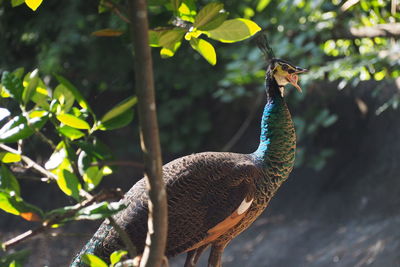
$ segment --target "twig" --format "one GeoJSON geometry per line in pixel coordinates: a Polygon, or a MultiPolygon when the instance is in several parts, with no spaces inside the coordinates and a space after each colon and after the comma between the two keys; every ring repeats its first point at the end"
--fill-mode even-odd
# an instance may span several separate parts
{"type": "MultiPolygon", "coordinates": [[[[21,155],[21,159],[26,163],[28,168],[33,168],[40,173],[51,180],[56,180],[57,178],[58,177],[54,174],[45,169],[34,161],[28,157],[24,155],[21,155]]],[[[0,144],[0,148],[1,148],[6,151],[17,154],[20,154],[20,152],[6,145],[2,144],[0,144]]]]}
{"type": "Polygon", "coordinates": [[[139,162],[133,161],[102,161],[100,162],[94,162],[90,165],[95,166],[108,166],[106,165],[113,166],[129,166],[142,169],[144,168],[144,164],[139,162]]]}
{"type": "Polygon", "coordinates": [[[129,24],[132,22],[123,14],[122,13],[117,5],[117,4],[107,1],[108,2],[104,2],[104,6],[105,6],[111,9],[111,11],[115,13],[120,19],[129,24]]]}
{"type": "Polygon", "coordinates": [[[126,231],[123,230],[112,217],[111,215],[108,219],[113,227],[120,237],[125,245],[128,251],[129,256],[133,259],[137,254],[136,249],[134,245],[126,232],[126,231]]]}
{"type": "Polygon", "coordinates": [[[4,250],[6,250],[26,240],[46,231],[50,229],[53,225],[58,224],[64,220],[73,217],[79,210],[92,204],[96,202],[105,201],[103,200],[119,197],[121,196],[121,190],[110,190],[108,191],[104,191],[97,194],[89,199],[86,199],[79,203],[72,209],[61,215],[55,215],[47,220],[43,222],[41,226],[35,229],[28,231],[5,242],[1,245],[4,250]]]}
{"type": "Polygon", "coordinates": [[[249,126],[255,115],[258,108],[261,105],[263,98],[258,96],[255,104],[246,118],[240,127],[231,139],[223,146],[222,151],[230,151],[234,145],[238,142],[249,126]]]}

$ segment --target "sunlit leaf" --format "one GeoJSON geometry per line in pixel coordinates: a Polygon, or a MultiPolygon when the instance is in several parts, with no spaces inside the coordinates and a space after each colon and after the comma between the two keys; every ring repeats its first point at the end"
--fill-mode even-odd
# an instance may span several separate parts
{"type": "Polygon", "coordinates": [[[0,152],[0,161],[2,161],[4,163],[8,163],[19,162],[21,159],[21,155],[12,153],[10,152],[0,152]]]}
{"type": "Polygon", "coordinates": [[[78,211],[75,216],[75,220],[96,220],[106,218],[120,211],[126,207],[123,203],[119,202],[115,202],[109,203],[104,201],[84,208],[78,211]]]}
{"type": "Polygon", "coordinates": [[[259,0],[256,8],[257,12],[261,12],[268,6],[271,1],[272,0],[259,0]]]}
{"type": "Polygon", "coordinates": [[[35,206],[25,202],[22,198],[16,195],[14,191],[8,192],[0,189],[0,209],[12,214],[20,216],[26,220],[31,221],[40,221],[43,213],[39,208],[35,206]]]}
{"type": "Polygon", "coordinates": [[[199,28],[207,24],[213,20],[220,12],[223,8],[223,4],[221,3],[215,2],[211,2],[201,9],[195,18],[194,22],[193,27],[198,28],[199,28]]]}
{"type": "Polygon", "coordinates": [[[209,37],[216,40],[227,43],[231,43],[243,40],[253,35],[262,29],[258,25],[251,20],[243,19],[233,19],[231,20],[227,20],[222,23],[219,27],[213,30],[206,32],[209,37]]]}
{"type": "Polygon", "coordinates": [[[187,21],[193,23],[195,19],[196,13],[197,15],[195,0],[183,0],[178,10],[178,17],[185,21],[187,21]]]}
{"type": "Polygon", "coordinates": [[[120,115],[129,109],[131,109],[137,102],[137,97],[128,97],[130,98],[126,99],[120,103],[115,106],[110,110],[101,118],[101,122],[106,122],[120,115]]]}
{"type": "Polygon", "coordinates": [[[81,107],[88,110],[93,114],[93,112],[89,106],[87,101],[86,101],[82,95],[75,86],[66,79],[60,75],[54,74],[57,80],[69,90],[71,91],[78,103],[81,107]]]}
{"type": "Polygon", "coordinates": [[[73,115],[65,113],[66,114],[61,114],[56,116],[57,119],[64,124],[71,127],[78,129],[90,129],[90,125],[85,121],[73,115]]]}
{"type": "Polygon", "coordinates": [[[100,170],[98,166],[92,166],[88,168],[87,168],[84,174],[83,175],[83,179],[85,183],[85,189],[89,191],[93,190],[101,181],[103,177],[104,176],[102,171],[100,170]]]}
{"type": "Polygon", "coordinates": [[[39,7],[43,0],[25,0],[25,2],[28,6],[29,7],[34,11],[37,11],[35,10],[39,7]]]}
{"type": "Polygon", "coordinates": [[[112,29],[103,29],[90,33],[94,36],[101,37],[116,37],[121,36],[124,32],[124,31],[112,29]]]}
{"type": "Polygon", "coordinates": [[[208,42],[202,39],[199,39],[193,38],[190,40],[190,44],[192,47],[194,49],[202,55],[211,65],[215,65],[216,63],[216,53],[214,47],[208,42]]]}
{"type": "Polygon", "coordinates": [[[38,130],[43,127],[48,119],[48,114],[46,111],[41,117],[37,117],[29,118],[29,123],[23,115],[20,115],[15,117],[4,125],[0,130],[0,142],[6,143],[10,143],[15,142],[19,140],[24,139],[32,135],[35,129],[38,130]]]}
{"type": "Polygon", "coordinates": [[[20,197],[20,187],[18,182],[16,178],[13,174],[5,165],[1,165],[0,172],[0,189],[4,191],[11,192],[15,192],[13,193],[20,197]]]}
{"type": "Polygon", "coordinates": [[[117,263],[121,261],[122,258],[128,254],[127,251],[123,250],[117,250],[119,251],[114,251],[110,256],[110,261],[112,266],[113,266],[117,263]]]}
{"type": "Polygon", "coordinates": [[[75,99],[75,98],[72,92],[65,86],[63,84],[59,84],[55,89],[53,93],[53,99],[57,99],[61,106],[63,111],[66,112],[68,112],[72,107],[74,103],[75,99]]]}
{"type": "Polygon", "coordinates": [[[181,41],[186,31],[182,29],[176,29],[166,31],[160,36],[159,41],[159,45],[163,47],[160,52],[161,57],[165,58],[172,57],[180,46],[181,45],[181,41]]]}
{"type": "Polygon", "coordinates": [[[23,89],[22,80],[12,73],[5,71],[4,71],[2,75],[1,81],[2,85],[2,91],[18,101],[21,101],[23,89]]]}
{"type": "Polygon", "coordinates": [[[82,261],[86,264],[91,267],[108,267],[108,265],[100,258],[99,257],[92,254],[84,254],[82,257],[82,261]]]}
{"type": "Polygon", "coordinates": [[[101,124],[97,127],[101,130],[112,130],[121,128],[127,126],[133,120],[134,114],[133,108],[132,110],[128,110],[116,117],[105,122],[101,122],[101,124]]]}
{"type": "Polygon", "coordinates": [[[49,110],[50,106],[48,101],[49,99],[49,93],[43,81],[39,78],[38,84],[31,98],[31,100],[35,103],[40,107],[45,108],[43,109],[49,110]]]}
{"type": "Polygon", "coordinates": [[[0,121],[7,117],[11,114],[9,110],[5,108],[0,108],[0,121]]]}
{"type": "Polygon", "coordinates": [[[72,172],[72,168],[71,164],[67,158],[65,158],[61,164],[56,169],[52,171],[57,177],[57,184],[60,189],[67,195],[72,197],[77,200],[79,200],[79,192],[82,188],[82,187],[78,179],[74,173],[72,172]]]}
{"type": "Polygon", "coordinates": [[[31,72],[26,74],[25,79],[24,77],[23,83],[24,89],[22,95],[22,100],[25,105],[27,104],[32,97],[35,92],[38,85],[39,84],[38,69],[36,69],[31,72]]]}
{"type": "Polygon", "coordinates": [[[66,151],[64,142],[60,142],[57,146],[55,150],[52,154],[49,159],[45,164],[45,168],[48,170],[53,170],[59,167],[60,165],[64,160],[67,156],[67,152],[66,151]]]}
{"type": "Polygon", "coordinates": [[[67,125],[57,128],[57,131],[65,136],[71,140],[75,140],[85,136],[85,133],[69,126],[65,126],[67,125]]]}

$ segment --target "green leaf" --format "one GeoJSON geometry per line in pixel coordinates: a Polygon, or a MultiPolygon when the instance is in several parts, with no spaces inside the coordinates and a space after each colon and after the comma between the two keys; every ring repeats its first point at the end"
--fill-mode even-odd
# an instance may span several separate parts
{"type": "Polygon", "coordinates": [[[128,110],[123,113],[119,115],[119,116],[105,122],[100,123],[98,129],[105,131],[106,130],[112,130],[121,128],[127,126],[133,119],[134,115],[134,111],[132,110],[128,110]]]}
{"type": "Polygon", "coordinates": [[[149,45],[152,47],[160,47],[159,40],[161,36],[165,31],[166,30],[149,30],[148,35],[149,33],[149,45]]]}
{"type": "Polygon", "coordinates": [[[4,163],[10,163],[17,162],[21,161],[21,155],[12,153],[10,152],[0,152],[0,161],[2,161],[4,163]]]}
{"type": "Polygon", "coordinates": [[[114,202],[110,203],[104,201],[84,208],[80,210],[76,213],[75,220],[96,220],[106,218],[117,213],[126,207],[123,203],[118,202],[114,202]]]}
{"type": "Polygon", "coordinates": [[[226,12],[222,13],[217,14],[212,20],[211,20],[206,24],[200,27],[198,27],[198,30],[205,31],[209,31],[218,28],[226,19],[228,15],[228,13],[226,12]]]}
{"type": "Polygon", "coordinates": [[[58,168],[63,162],[66,157],[67,157],[67,153],[66,151],[64,142],[63,141],[59,143],[47,162],[45,164],[45,168],[48,170],[54,170],[58,168]]]}
{"type": "Polygon", "coordinates": [[[29,123],[23,115],[20,115],[15,117],[4,125],[0,130],[0,142],[5,143],[9,143],[16,142],[19,140],[24,139],[32,135],[35,130],[42,128],[48,119],[48,113],[44,111],[40,111],[36,110],[31,112],[28,114],[29,118],[29,123]],[[38,114],[42,114],[39,117],[38,114]]]}
{"type": "Polygon", "coordinates": [[[61,76],[56,74],[54,74],[57,80],[69,90],[71,91],[78,103],[82,108],[89,110],[89,112],[93,114],[93,112],[90,107],[88,103],[81,94],[72,83],[71,84],[68,80],[61,76]]]}
{"type": "Polygon", "coordinates": [[[29,8],[31,8],[33,11],[37,11],[36,10],[41,4],[43,0],[25,0],[25,2],[29,8]]]}
{"type": "Polygon", "coordinates": [[[57,119],[64,124],[71,127],[78,129],[90,129],[90,125],[85,121],[73,115],[65,113],[66,114],[61,114],[56,116],[57,119]]]}
{"type": "Polygon", "coordinates": [[[244,19],[233,19],[231,20],[227,20],[222,23],[219,27],[213,30],[206,32],[206,33],[210,38],[226,43],[231,43],[240,41],[246,39],[261,30],[261,29],[257,24],[250,20],[244,19]]]}
{"type": "Polygon", "coordinates": [[[268,6],[271,1],[272,0],[259,0],[256,8],[257,12],[261,12],[268,6]]]}
{"type": "Polygon", "coordinates": [[[15,194],[14,191],[10,192],[5,191],[0,188],[0,209],[12,214],[18,215],[26,220],[31,221],[40,221],[43,214],[42,210],[35,206],[27,203],[23,201],[23,199],[15,194]]]}
{"type": "Polygon", "coordinates": [[[106,122],[122,114],[126,111],[132,108],[137,102],[137,97],[130,97],[118,104],[110,110],[102,117],[101,122],[106,122]]]}
{"type": "Polygon", "coordinates": [[[31,72],[26,74],[24,78],[23,83],[24,89],[22,95],[22,100],[25,105],[27,104],[32,97],[35,92],[39,82],[38,71],[38,69],[36,69],[31,72]]]}
{"type": "Polygon", "coordinates": [[[24,0],[12,0],[11,3],[12,7],[16,7],[24,3],[26,1],[24,0]]]}
{"type": "Polygon", "coordinates": [[[216,63],[216,53],[214,47],[208,42],[202,39],[193,38],[190,40],[190,44],[192,47],[194,49],[202,55],[211,65],[215,65],[216,63]]]}
{"type": "Polygon", "coordinates": [[[2,165],[0,169],[0,189],[7,192],[13,192],[18,196],[20,196],[20,187],[18,182],[14,175],[9,170],[5,165],[2,165]]]}
{"type": "Polygon", "coordinates": [[[57,131],[71,140],[75,140],[85,136],[85,133],[69,126],[65,125],[64,126],[57,128],[57,131]]]}
{"type": "Polygon", "coordinates": [[[91,267],[108,267],[108,265],[100,258],[99,257],[92,254],[85,254],[82,256],[82,260],[83,262],[91,267]]]}
{"type": "Polygon", "coordinates": [[[100,160],[108,160],[112,158],[109,148],[102,143],[97,140],[94,144],[84,141],[79,140],[73,143],[83,150],[89,155],[94,157],[100,160]]]}
{"type": "Polygon", "coordinates": [[[113,266],[117,263],[121,261],[122,258],[128,254],[127,251],[123,250],[117,250],[119,251],[114,251],[110,256],[111,267],[112,266],[113,266]]]}
{"type": "Polygon", "coordinates": [[[12,73],[14,76],[20,79],[22,79],[24,72],[24,68],[22,67],[15,69],[12,73]]]}
{"type": "Polygon", "coordinates": [[[196,13],[197,15],[196,9],[196,5],[194,0],[183,0],[178,10],[178,17],[185,21],[187,21],[193,23],[195,19],[196,13]]]}
{"type": "Polygon", "coordinates": [[[15,74],[4,71],[2,75],[1,84],[2,82],[2,90],[7,94],[18,101],[21,101],[23,89],[22,81],[20,77],[19,79],[15,74]]]}
{"type": "Polygon", "coordinates": [[[214,2],[208,4],[203,8],[201,9],[195,18],[195,19],[194,23],[192,27],[199,28],[205,25],[210,22],[222,11],[224,7],[222,3],[214,2]]]}
{"type": "Polygon", "coordinates": [[[172,9],[174,12],[175,13],[178,9],[181,3],[181,0],[170,0],[172,8],[172,9]]]}
{"type": "Polygon", "coordinates": [[[186,31],[182,29],[177,28],[172,30],[166,31],[160,36],[159,41],[159,45],[163,47],[160,52],[160,55],[164,58],[168,57],[172,57],[180,46],[181,45],[181,41],[186,31]]]}
{"type": "Polygon", "coordinates": [[[14,261],[18,263],[23,264],[27,259],[30,253],[31,252],[27,249],[23,249],[13,253],[3,256],[0,257],[0,266],[9,266],[10,263],[14,261]]]}
{"type": "Polygon", "coordinates": [[[100,170],[98,166],[91,166],[85,170],[85,172],[83,175],[83,179],[85,183],[85,189],[89,191],[93,190],[101,181],[104,175],[102,170],[100,170]]]}
{"type": "Polygon", "coordinates": [[[55,89],[53,95],[53,99],[57,99],[60,104],[62,108],[62,111],[67,112],[71,109],[74,103],[75,99],[74,95],[73,94],[65,85],[61,84],[59,84],[55,89]]]}
{"type": "Polygon", "coordinates": [[[38,80],[38,84],[31,98],[31,100],[35,103],[40,107],[46,110],[50,110],[50,106],[48,102],[49,98],[49,93],[43,81],[39,78],[38,80]]]}
{"type": "Polygon", "coordinates": [[[79,195],[79,191],[83,188],[79,182],[78,178],[68,169],[72,169],[71,165],[67,159],[64,159],[64,162],[54,171],[53,171],[57,176],[57,184],[58,186],[66,195],[71,196],[75,199],[78,200],[80,199],[79,195]]]}

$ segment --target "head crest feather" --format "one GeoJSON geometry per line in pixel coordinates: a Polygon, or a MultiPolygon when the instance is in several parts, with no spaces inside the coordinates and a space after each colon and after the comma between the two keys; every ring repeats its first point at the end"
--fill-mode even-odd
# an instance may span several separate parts
{"type": "Polygon", "coordinates": [[[267,36],[266,30],[263,30],[259,32],[255,38],[255,41],[257,45],[261,51],[264,55],[267,61],[268,59],[269,61],[275,58],[274,52],[273,51],[269,44],[267,36]]]}

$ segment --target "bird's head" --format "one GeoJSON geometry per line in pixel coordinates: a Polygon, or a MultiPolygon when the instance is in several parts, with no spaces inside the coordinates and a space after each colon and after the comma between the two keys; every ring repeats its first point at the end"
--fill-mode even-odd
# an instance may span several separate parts
{"type": "Polygon", "coordinates": [[[281,95],[283,98],[284,90],[284,86],[290,83],[300,92],[302,92],[301,88],[298,84],[298,74],[304,73],[309,71],[303,68],[298,67],[286,61],[281,59],[273,58],[270,63],[267,69],[267,79],[274,79],[279,89],[281,95]]]}

